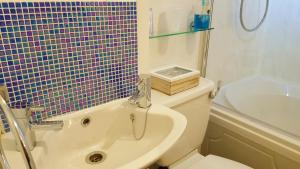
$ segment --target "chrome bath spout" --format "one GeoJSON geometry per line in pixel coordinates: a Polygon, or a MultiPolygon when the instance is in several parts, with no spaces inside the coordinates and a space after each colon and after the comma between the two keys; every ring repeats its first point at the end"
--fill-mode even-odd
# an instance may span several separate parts
{"type": "Polygon", "coordinates": [[[25,165],[27,169],[37,169],[35,165],[34,160],[29,148],[28,143],[23,132],[20,127],[13,113],[9,107],[1,94],[0,95],[0,108],[1,110],[5,115],[7,119],[11,132],[12,132],[17,143],[17,146],[19,146],[20,151],[25,162],[25,165]]]}

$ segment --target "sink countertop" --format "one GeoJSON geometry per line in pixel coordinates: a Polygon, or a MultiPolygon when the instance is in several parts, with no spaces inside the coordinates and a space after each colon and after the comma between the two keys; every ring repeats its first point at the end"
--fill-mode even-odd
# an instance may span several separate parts
{"type": "Polygon", "coordinates": [[[192,99],[200,96],[204,94],[213,90],[214,86],[214,82],[208,79],[202,78],[200,78],[200,80],[199,85],[195,87],[182,92],[176,94],[171,96],[167,95],[156,90],[152,89],[152,103],[156,104],[160,104],[164,105],[168,107],[172,107],[180,104],[192,99]]]}

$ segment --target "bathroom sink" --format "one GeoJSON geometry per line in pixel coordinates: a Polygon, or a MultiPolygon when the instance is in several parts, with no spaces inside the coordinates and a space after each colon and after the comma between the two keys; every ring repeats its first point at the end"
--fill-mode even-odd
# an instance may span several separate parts
{"type": "MultiPolygon", "coordinates": [[[[146,131],[144,136],[141,140],[136,140],[133,135],[132,122],[130,118],[130,114],[135,114],[135,125],[136,133],[139,137],[144,129],[145,109],[138,108],[128,103],[127,99],[121,99],[106,104],[83,110],[69,114],[55,117],[47,120],[64,120],[64,126],[62,130],[56,131],[36,131],[37,144],[32,152],[36,165],[38,169],[114,169],[118,168],[123,169],[132,169],[145,168],[155,161],[175,143],[184,131],[186,126],[186,120],[184,116],[166,107],[159,105],[152,105],[148,113],[146,131]]],[[[20,153],[16,149],[12,135],[9,133],[2,136],[2,142],[5,152],[12,169],[25,169],[24,163],[20,153]]]]}

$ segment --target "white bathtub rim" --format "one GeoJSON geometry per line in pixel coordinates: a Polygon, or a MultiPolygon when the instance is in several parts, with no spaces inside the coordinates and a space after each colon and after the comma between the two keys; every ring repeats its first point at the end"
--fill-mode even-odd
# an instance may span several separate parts
{"type": "MultiPolygon", "coordinates": [[[[268,76],[257,74],[255,75],[249,76],[238,80],[227,83],[222,86],[222,88],[227,88],[229,86],[233,86],[237,84],[238,83],[247,83],[248,81],[252,81],[256,79],[259,79],[264,81],[268,81],[273,83],[284,88],[288,87],[289,88],[293,90],[298,90],[300,93],[300,88],[299,84],[291,81],[286,81],[282,79],[275,78],[268,76]]],[[[300,95],[298,95],[294,97],[300,97],[300,95]]],[[[285,92],[285,91],[286,90],[282,91],[285,92]]]]}
{"type": "Polygon", "coordinates": [[[286,157],[295,161],[300,161],[300,140],[295,137],[286,134],[282,132],[278,131],[272,127],[269,127],[264,124],[253,119],[249,119],[243,115],[232,111],[215,104],[212,104],[212,110],[210,116],[210,121],[211,121],[228,129],[234,131],[239,134],[249,139],[254,142],[270,149],[286,157]]]}

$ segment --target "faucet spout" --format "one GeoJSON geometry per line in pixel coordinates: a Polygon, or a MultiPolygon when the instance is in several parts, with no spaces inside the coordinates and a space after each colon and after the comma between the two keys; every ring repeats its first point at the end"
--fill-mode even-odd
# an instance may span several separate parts
{"type": "Polygon", "coordinates": [[[65,123],[61,120],[57,121],[36,121],[30,122],[30,125],[31,129],[49,130],[59,130],[63,128],[64,124],[65,123]]]}
{"type": "MultiPolygon", "coordinates": [[[[64,124],[65,123],[61,120],[55,121],[43,121],[45,120],[30,121],[28,120],[29,118],[26,119],[29,121],[29,126],[31,130],[37,129],[48,130],[59,130],[63,128],[64,124]]],[[[34,105],[27,108],[26,111],[27,116],[29,116],[33,113],[31,112],[41,112],[45,110],[45,108],[41,106],[34,106],[34,105]]]]}

